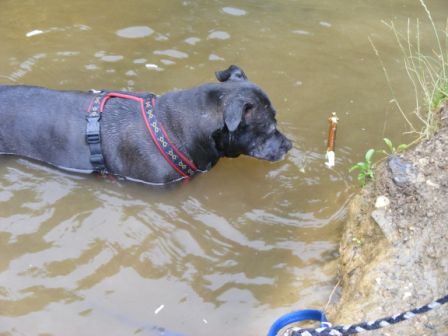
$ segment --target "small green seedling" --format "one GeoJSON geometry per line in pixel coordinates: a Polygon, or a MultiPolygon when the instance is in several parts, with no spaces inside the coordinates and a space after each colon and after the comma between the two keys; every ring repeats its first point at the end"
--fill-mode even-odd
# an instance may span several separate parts
{"type": "Polygon", "coordinates": [[[380,151],[387,156],[396,154],[401,151],[408,148],[408,145],[406,144],[400,144],[397,148],[393,146],[393,144],[391,140],[387,138],[382,139],[385,143],[389,151],[384,150],[380,151]]]}
{"type": "Polygon", "coordinates": [[[356,237],[353,237],[352,240],[352,242],[356,244],[357,246],[361,246],[363,243],[364,242],[360,239],[356,237]]]}
{"type": "Polygon", "coordinates": [[[440,81],[439,85],[435,90],[435,91],[432,96],[431,106],[432,110],[436,110],[440,108],[443,103],[448,100],[448,78],[445,78],[440,81]]]}
{"type": "Polygon", "coordinates": [[[358,176],[357,178],[359,183],[361,187],[365,186],[367,178],[368,179],[373,179],[374,177],[372,158],[375,152],[375,150],[374,149],[370,149],[366,152],[365,157],[365,161],[363,162],[359,162],[351,167],[349,171],[350,172],[354,171],[355,170],[359,170],[358,176]]]}

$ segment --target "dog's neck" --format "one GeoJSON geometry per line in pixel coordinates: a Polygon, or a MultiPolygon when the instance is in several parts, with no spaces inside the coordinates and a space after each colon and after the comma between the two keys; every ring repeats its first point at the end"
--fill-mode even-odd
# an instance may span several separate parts
{"type": "Polygon", "coordinates": [[[207,92],[200,87],[187,90],[169,92],[160,96],[157,100],[155,107],[155,112],[167,129],[172,140],[180,151],[196,164],[200,171],[204,171],[208,170],[217,163],[222,154],[217,148],[214,137],[214,134],[223,127],[222,122],[222,115],[219,113],[217,104],[211,107],[207,100],[207,92]],[[182,109],[186,109],[189,113],[178,113],[182,109]],[[190,98],[193,94],[195,99],[190,98]]]}

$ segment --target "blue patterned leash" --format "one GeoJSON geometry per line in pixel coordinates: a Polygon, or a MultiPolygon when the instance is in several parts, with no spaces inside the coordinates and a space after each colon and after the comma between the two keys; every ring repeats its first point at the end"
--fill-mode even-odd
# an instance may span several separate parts
{"type": "Polygon", "coordinates": [[[289,325],[293,323],[304,321],[319,321],[322,329],[323,328],[331,327],[331,323],[329,323],[326,317],[324,312],[319,310],[305,309],[307,310],[301,310],[286,314],[277,319],[271,327],[268,333],[268,336],[276,336],[280,330],[289,325]]]}
{"type": "Polygon", "coordinates": [[[321,322],[321,328],[305,328],[293,327],[287,330],[282,336],[342,336],[355,334],[378,329],[399,323],[410,319],[416,316],[437,308],[447,303],[448,301],[448,294],[440,299],[436,300],[429,304],[392,316],[386,317],[370,322],[365,322],[353,325],[339,326],[332,326],[321,318],[325,318],[325,314],[318,310],[302,310],[286,314],[281,317],[274,323],[269,331],[268,336],[277,336],[280,331],[288,325],[306,320],[316,320],[321,322]],[[314,313],[308,314],[310,311],[314,313]]]}

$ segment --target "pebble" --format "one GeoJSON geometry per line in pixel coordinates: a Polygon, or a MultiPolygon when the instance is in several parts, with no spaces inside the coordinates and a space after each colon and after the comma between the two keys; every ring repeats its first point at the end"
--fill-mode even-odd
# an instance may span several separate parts
{"type": "Polygon", "coordinates": [[[390,171],[392,175],[392,179],[395,184],[400,187],[404,187],[414,182],[416,178],[416,174],[413,168],[412,164],[399,157],[393,155],[388,158],[388,166],[390,171]]]}
{"type": "Polygon", "coordinates": [[[382,209],[377,209],[373,211],[372,211],[371,215],[372,219],[376,222],[389,242],[395,242],[397,239],[394,226],[390,219],[386,217],[386,212],[384,208],[382,209]]]}
{"type": "Polygon", "coordinates": [[[427,165],[429,160],[426,158],[420,158],[418,161],[420,165],[425,166],[427,165]]]}
{"type": "Polygon", "coordinates": [[[387,197],[382,195],[383,196],[378,196],[375,203],[375,208],[384,208],[390,205],[390,201],[387,197]]]}
{"type": "Polygon", "coordinates": [[[411,297],[412,295],[412,293],[410,292],[405,292],[402,299],[405,300],[411,297]]]}
{"type": "Polygon", "coordinates": [[[436,183],[431,181],[432,180],[427,180],[426,183],[428,186],[438,189],[440,186],[440,185],[436,183]]]}

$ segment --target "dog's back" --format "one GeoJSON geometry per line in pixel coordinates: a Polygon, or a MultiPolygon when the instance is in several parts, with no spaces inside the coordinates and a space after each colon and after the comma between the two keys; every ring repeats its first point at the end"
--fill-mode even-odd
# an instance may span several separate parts
{"type": "MultiPolygon", "coordinates": [[[[59,91],[39,87],[19,85],[21,86],[0,86],[0,153],[15,154],[51,163],[57,166],[66,167],[81,168],[79,152],[85,145],[85,136],[83,131],[85,127],[85,114],[84,105],[88,104],[87,95],[79,92],[59,91]],[[82,95],[87,97],[80,99],[82,95]]],[[[88,159],[85,163],[86,168],[88,164],[88,159]]]]}

